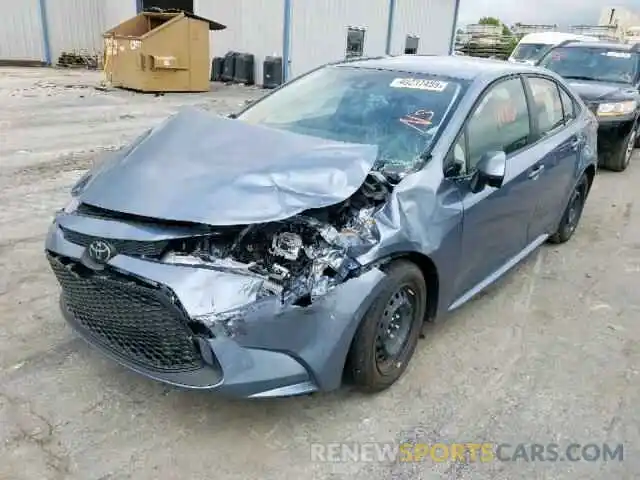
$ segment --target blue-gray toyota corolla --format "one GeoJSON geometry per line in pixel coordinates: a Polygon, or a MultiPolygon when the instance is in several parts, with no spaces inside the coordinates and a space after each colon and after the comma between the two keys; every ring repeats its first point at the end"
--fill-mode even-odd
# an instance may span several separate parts
{"type": "Polygon", "coordinates": [[[596,172],[597,120],[557,74],[536,67],[460,57],[403,56],[361,60],[322,67],[276,90],[228,119],[195,109],[181,110],[90,171],[72,188],[71,202],[56,214],[46,241],[46,255],[62,288],[61,309],[70,325],[94,346],[127,367],[161,382],[242,397],[288,396],[338,388],[344,380],[371,392],[390,387],[404,372],[417,346],[422,324],[460,306],[546,241],[567,242],[576,228],[596,172]]]}

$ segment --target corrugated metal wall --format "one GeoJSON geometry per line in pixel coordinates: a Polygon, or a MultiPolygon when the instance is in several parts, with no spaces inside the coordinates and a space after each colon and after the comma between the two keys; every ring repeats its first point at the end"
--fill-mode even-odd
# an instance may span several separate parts
{"type": "Polygon", "coordinates": [[[104,3],[104,23],[103,30],[105,31],[114,27],[137,14],[136,0],[100,0],[100,3],[104,3]]]}
{"type": "Polygon", "coordinates": [[[345,58],[348,27],[365,27],[364,56],[384,55],[385,51],[388,22],[389,0],[294,0],[292,7],[291,44],[291,72],[292,78],[324,63],[340,60],[345,58]]]}
{"type": "Polygon", "coordinates": [[[451,0],[396,0],[396,6],[391,41],[391,54],[404,54],[406,35],[414,35],[419,37],[418,54],[440,54],[445,55],[449,53],[450,44],[455,12],[455,2],[451,0]]]}
{"type": "Polygon", "coordinates": [[[45,61],[44,40],[38,0],[14,0],[12,1],[3,1],[0,16],[0,60],[30,60],[45,61]]]}
{"type": "Polygon", "coordinates": [[[105,0],[45,0],[47,11],[49,36],[51,48],[52,61],[54,65],[63,51],[73,53],[81,53],[90,55],[99,54],[103,49],[101,33],[106,29],[105,14],[105,0]]]}
{"type": "MultiPolygon", "coordinates": [[[[97,54],[102,51],[102,33],[112,27],[136,14],[136,0],[44,0],[47,17],[47,25],[51,57],[51,61],[55,64],[62,51],[80,53],[97,54]]],[[[45,45],[39,0],[3,0],[0,16],[0,59],[46,61],[45,45]]]]}
{"type": "Polygon", "coordinates": [[[255,74],[257,83],[262,83],[262,65],[265,57],[271,55],[282,56],[283,34],[283,22],[284,0],[195,0],[194,5],[195,13],[209,19],[217,21],[227,26],[226,30],[210,33],[211,56],[222,56],[230,50],[246,52],[254,55],[256,64],[255,74]]]}

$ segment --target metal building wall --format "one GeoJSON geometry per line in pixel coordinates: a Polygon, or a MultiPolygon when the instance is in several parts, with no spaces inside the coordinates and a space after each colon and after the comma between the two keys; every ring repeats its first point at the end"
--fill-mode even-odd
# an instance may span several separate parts
{"type": "Polygon", "coordinates": [[[292,0],[291,30],[291,78],[304,73],[324,63],[345,59],[347,32],[348,27],[365,27],[364,56],[384,55],[385,51],[388,23],[389,0],[292,0]]]}
{"type": "Polygon", "coordinates": [[[91,55],[99,54],[103,48],[102,33],[107,29],[106,18],[106,9],[108,4],[114,4],[118,2],[106,2],[102,0],[45,0],[47,13],[49,40],[51,48],[51,59],[54,65],[62,52],[81,53],[91,55]]]}
{"type": "Polygon", "coordinates": [[[101,0],[98,2],[104,4],[104,18],[103,16],[104,25],[103,30],[105,31],[114,27],[137,14],[137,0],[101,0]]]}
{"type": "Polygon", "coordinates": [[[414,35],[419,37],[418,54],[434,54],[447,55],[449,51],[455,19],[455,1],[451,0],[396,0],[392,29],[390,54],[404,54],[406,35],[414,35]]]}
{"type": "Polygon", "coordinates": [[[227,26],[225,30],[210,33],[211,56],[222,56],[229,51],[239,51],[254,54],[256,66],[255,73],[257,83],[262,83],[263,65],[264,57],[271,55],[282,56],[284,0],[194,0],[194,12],[198,15],[217,21],[227,26]]]}
{"type": "Polygon", "coordinates": [[[45,61],[44,40],[39,4],[39,0],[14,0],[2,2],[2,9],[0,15],[0,60],[18,60],[45,61]]]}

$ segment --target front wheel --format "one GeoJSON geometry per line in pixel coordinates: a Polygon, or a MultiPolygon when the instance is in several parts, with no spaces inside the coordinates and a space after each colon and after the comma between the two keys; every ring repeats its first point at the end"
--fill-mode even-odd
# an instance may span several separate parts
{"type": "Polygon", "coordinates": [[[589,181],[587,175],[583,174],[573,190],[557,231],[548,239],[550,243],[558,244],[567,242],[573,235],[580,221],[588,193],[589,189],[589,181]]]}
{"type": "Polygon", "coordinates": [[[355,334],[347,361],[347,372],[357,387],[368,392],[376,392],[384,390],[397,381],[404,372],[415,350],[422,327],[426,309],[427,291],[426,284],[421,271],[414,263],[404,260],[393,262],[386,273],[385,283],[380,294],[364,316],[355,334]]]}
{"type": "Polygon", "coordinates": [[[618,172],[624,171],[628,166],[633,155],[633,151],[636,146],[638,139],[638,128],[636,125],[623,141],[616,152],[611,156],[611,163],[607,167],[611,170],[618,172]]]}

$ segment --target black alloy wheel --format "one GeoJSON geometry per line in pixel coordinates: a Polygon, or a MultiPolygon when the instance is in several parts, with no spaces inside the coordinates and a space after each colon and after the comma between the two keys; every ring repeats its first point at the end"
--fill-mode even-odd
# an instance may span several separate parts
{"type": "Polygon", "coordinates": [[[415,350],[424,323],[427,300],[427,287],[420,268],[415,264],[407,260],[398,260],[389,265],[378,296],[366,312],[354,336],[348,356],[345,371],[356,386],[365,391],[374,392],[385,390],[398,380],[405,370],[415,350]]]}

